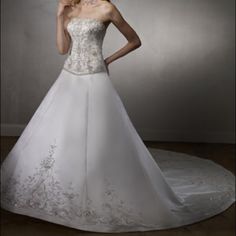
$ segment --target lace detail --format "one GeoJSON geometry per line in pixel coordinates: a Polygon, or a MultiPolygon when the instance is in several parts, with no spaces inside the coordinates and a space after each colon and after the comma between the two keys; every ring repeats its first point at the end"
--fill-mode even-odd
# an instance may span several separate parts
{"type": "Polygon", "coordinates": [[[102,49],[103,40],[105,35],[106,29],[105,25],[99,20],[91,18],[83,18],[75,17],[68,23],[67,28],[70,35],[72,39],[72,45],[70,53],[64,64],[64,69],[75,74],[85,74],[106,71],[105,63],[103,58],[102,49]]]}
{"type": "Polygon", "coordinates": [[[83,197],[83,193],[77,192],[74,187],[71,181],[65,190],[62,183],[57,178],[55,174],[54,168],[56,160],[54,156],[55,150],[57,146],[55,144],[50,145],[49,154],[40,163],[39,168],[36,168],[34,174],[24,179],[22,179],[20,174],[11,177],[6,181],[4,181],[4,185],[2,188],[2,195],[1,200],[4,206],[12,208],[32,210],[36,210],[44,215],[46,214],[60,219],[66,222],[76,221],[86,225],[104,224],[113,225],[144,225],[143,220],[142,212],[138,212],[122,199],[119,196],[111,182],[106,178],[104,178],[105,190],[102,197],[102,201],[100,207],[100,211],[96,209],[92,201],[88,195],[86,198],[86,206],[82,205],[83,197]]]}

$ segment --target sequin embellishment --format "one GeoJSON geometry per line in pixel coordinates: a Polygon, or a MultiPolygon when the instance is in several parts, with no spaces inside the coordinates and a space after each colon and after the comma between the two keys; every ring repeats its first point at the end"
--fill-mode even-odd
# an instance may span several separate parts
{"type": "Polygon", "coordinates": [[[102,49],[103,40],[105,35],[106,29],[105,25],[99,20],[91,18],[81,18],[75,17],[68,23],[67,28],[72,40],[72,44],[70,54],[66,60],[64,64],[64,69],[74,74],[87,74],[99,72],[106,72],[106,67],[103,56],[102,49]]]}

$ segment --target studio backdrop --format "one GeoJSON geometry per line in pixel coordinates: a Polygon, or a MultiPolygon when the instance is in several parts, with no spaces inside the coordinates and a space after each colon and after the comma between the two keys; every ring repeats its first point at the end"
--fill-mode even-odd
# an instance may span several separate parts
{"type": "MultiPolygon", "coordinates": [[[[143,140],[172,141],[234,143],[234,118],[235,73],[234,66],[235,37],[234,10],[234,0],[112,0],[120,10],[123,16],[139,35],[143,45],[138,49],[110,64],[110,77],[123,102],[132,121],[143,140]]],[[[61,70],[67,55],[62,56],[58,52],[56,46],[56,18],[57,0],[1,0],[2,10],[1,15],[2,27],[1,98],[1,135],[20,135],[25,126],[28,122],[51,86],[57,78],[61,70]]],[[[117,50],[125,44],[126,40],[112,23],[108,29],[104,42],[103,49],[104,58],[117,50]]]]}

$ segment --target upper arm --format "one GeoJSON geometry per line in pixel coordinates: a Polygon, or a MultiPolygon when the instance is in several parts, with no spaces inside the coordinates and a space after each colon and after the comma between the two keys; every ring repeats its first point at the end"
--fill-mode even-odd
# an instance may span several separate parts
{"type": "Polygon", "coordinates": [[[126,38],[129,41],[135,42],[141,45],[141,41],[139,37],[135,31],[128,23],[124,18],[120,12],[117,8],[116,6],[111,3],[110,4],[109,14],[109,19],[117,28],[126,38]]]}
{"type": "Polygon", "coordinates": [[[67,29],[67,26],[71,19],[71,16],[70,16],[72,9],[69,7],[68,6],[65,10],[64,17],[65,17],[64,22],[64,31],[66,36],[70,43],[71,39],[70,35],[67,29]]]}

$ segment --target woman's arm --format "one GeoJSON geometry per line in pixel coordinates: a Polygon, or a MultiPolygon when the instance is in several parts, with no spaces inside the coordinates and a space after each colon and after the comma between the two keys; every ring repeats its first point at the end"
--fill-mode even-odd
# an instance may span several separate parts
{"type": "Polygon", "coordinates": [[[109,5],[109,13],[108,11],[109,20],[117,27],[120,32],[124,35],[128,42],[126,45],[116,52],[107,58],[106,57],[105,61],[107,64],[107,65],[121,57],[127,54],[137,48],[141,46],[141,41],[139,37],[132,27],[127,23],[117,8],[111,2],[109,5]]]}
{"type": "Polygon", "coordinates": [[[68,22],[67,11],[68,8],[71,4],[69,0],[60,0],[59,4],[58,2],[57,19],[57,46],[59,53],[63,55],[67,53],[69,51],[71,42],[71,39],[66,29],[66,26],[68,22]]]}

